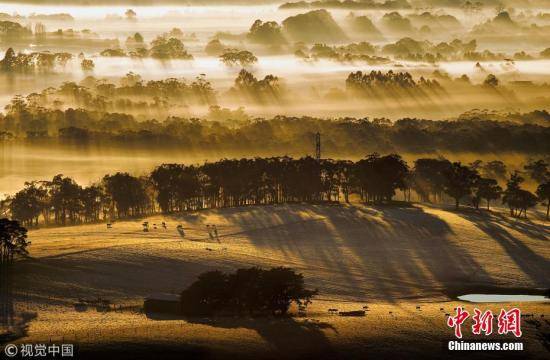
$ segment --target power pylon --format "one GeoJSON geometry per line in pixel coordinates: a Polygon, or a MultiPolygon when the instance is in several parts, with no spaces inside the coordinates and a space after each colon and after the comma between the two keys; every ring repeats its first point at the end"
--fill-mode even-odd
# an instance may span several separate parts
{"type": "Polygon", "coordinates": [[[321,160],[321,136],[319,132],[315,134],[316,146],[316,160],[319,161],[321,160]]]}

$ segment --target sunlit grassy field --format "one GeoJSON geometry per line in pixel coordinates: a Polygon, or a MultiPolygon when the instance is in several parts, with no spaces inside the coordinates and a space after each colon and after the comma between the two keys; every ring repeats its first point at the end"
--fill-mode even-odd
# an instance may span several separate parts
{"type": "MultiPolygon", "coordinates": [[[[535,215],[531,221],[510,219],[499,212],[449,211],[445,209],[418,205],[402,207],[367,207],[360,205],[321,206],[288,205],[202,211],[181,216],[149,217],[150,232],[142,232],[142,220],[116,222],[110,230],[103,224],[41,229],[30,231],[31,258],[18,263],[14,291],[17,310],[37,316],[28,322],[28,334],[17,341],[69,341],[81,344],[81,351],[107,351],[113,347],[156,345],[201,357],[222,357],[231,354],[241,357],[265,357],[269,358],[315,356],[351,357],[432,354],[436,357],[445,356],[444,341],[452,339],[453,331],[446,324],[446,314],[452,314],[459,303],[472,313],[474,304],[456,302],[456,295],[487,291],[498,292],[549,287],[550,226],[535,215]],[[152,293],[181,291],[201,272],[214,269],[228,270],[251,266],[289,266],[304,274],[308,286],[319,289],[319,296],[308,309],[307,316],[288,319],[261,318],[163,319],[149,318],[141,312],[142,298],[152,293]],[[75,310],[74,305],[80,298],[98,298],[110,299],[115,310],[104,312],[92,308],[75,310]],[[366,317],[346,318],[328,314],[327,309],[358,310],[370,306],[366,317]],[[206,230],[206,224],[216,224],[220,242],[210,238],[206,230]],[[183,224],[186,234],[183,239],[174,227],[183,224]]],[[[529,356],[544,358],[547,354],[550,306],[546,303],[476,305],[482,309],[490,308],[496,311],[516,305],[535,317],[523,319],[524,340],[529,356]]]]}

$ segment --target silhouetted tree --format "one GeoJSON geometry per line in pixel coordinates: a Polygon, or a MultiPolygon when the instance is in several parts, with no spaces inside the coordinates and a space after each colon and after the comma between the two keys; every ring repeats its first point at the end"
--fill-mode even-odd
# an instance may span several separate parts
{"type": "Polygon", "coordinates": [[[270,75],[265,76],[264,79],[259,80],[251,73],[243,69],[242,69],[235,80],[234,87],[229,91],[245,97],[246,99],[255,103],[277,103],[281,102],[282,93],[278,78],[276,76],[270,75]]]}
{"type": "Polygon", "coordinates": [[[538,197],[540,202],[542,203],[546,202],[546,218],[548,221],[550,214],[550,179],[545,182],[540,184],[537,188],[536,193],[538,197]]]}
{"type": "Polygon", "coordinates": [[[89,222],[95,222],[99,221],[103,210],[104,205],[107,201],[106,197],[101,187],[97,185],[93,185],[81,189],[80,196],[82,208],[82,213],[84,217],[84,221],[89,222]]]}
{"type": "Polygon", "coordinates": [[[184,314],[193,315],[210,315],[218,313],[227,308],[228,304],[231,299],[230,294],[230,290],[228,286],[228,275],[220,271],[216,270],[203,273],[199,275],[197,280],[181,293],[182,310],[184,314]]]}
{"type": "Polygon", "coordinates": [[[102,179],[107,193],[114,203],[118,217],[122,217],[143,215],[147,206],[148,198],[145,192],[143,185],[139,179],[127,173],[121,173],[119,172],[113,175],[107,175],[102,179]]]}
{"type": "Polygon", "coordinates": [[[260,294],[262,294],[262,299],[265,303],[266,310],[270,310],[273,315],[286,315],[292,302],[302,305],[308,305],[312,297],[317,294],[317,290],[309,290],[305,288],[304,279],[302,274],[297,274],[293,269],[282,267],[276,267],[262,273],[261,280],[261,287],[260,294]]]}
{"type": "Polygon", "coordinates": [[[194,167],[186,167],[180,164],[163,164],[155,169],[150,176],[153,185],[157,192],[157,200],[163,212],[182,211],[197,207],[199,201],[201,186],[199,182],[199,175],[194,167]]]}
{"type": "Polygon", "coordinates": [[[536,161],[531,161],[523,167],[532,179],[540,183],[550,180],[550,173],[549,164],[541,159],[536,161]]]}
{"type": "Polygon", "coordinates": [[[372,201],[376,203],[383,201],[391,201],[395,193],[395,189],[405,189],[405,182],[408,172],[408,168],[406,164],[399,155],[393,154],[381,157],[378,153],[374,153],[356,163],[356,175],[361,191],[361,197],[368,201],[372,201]]]}
{"type": "Polygon", "coordinates": [[[243,50],[230,49],[226,49],[219,57],[222,62],[226,65],[232,66],[239,65],[242,67],[250,66],[258,61],[257,57],[249,51],[243,50]]]}
{"type": "Polygon", "coordinates": [[[280,267],[267,270],[256,268],[240,269],[232,274],[225,274],[219,271],[212,271],[201,274],[196,281],[181,293],[182,310],[185,315],[210,315],[224,313],[234,313],[241,314],[245,312],[252,314],[270,313],[274,315],[286,315],[292,302],[305,306],[311,302],[311,298],[316,295],[317,291],[306,289],[303,276],[288,268],[280,267]]]}
{"type": "Polygon", "coordinates": [[[452,165],[447,159],[419,159],[415,161],[412,183],[414,189],[423,201],[430,201],[430,195],[433,195],[436,202],[441,199],[445,187],[446,179],[445,175],[452,165]]]}
{"type": "Polygon", "coordinates": [[[511,215],[515,217],[520,217],[523,212],[525,217],[527,217],[527,209],[536,205],[537,203],[537,197],[528,191],[521,188],[521,184],[524,180],[524,178],[520,176],[518,172],[514,172],[511,176],[507,183],[507,187],[504,192],[503,203],[508,205],[511,215]]]}
{"type": "Polygon", "coordinates": [[[474,195],[472,198],[474,206],[478,209],[481,199],[486,199],[487,203],[487,211],[490,207],[490,201],[499,199],[502,193],[502,188],[498,184],[496,180],[487,178],[478,178],[474,186],[474,195]]]}
{"type": "Polygon", "coordinates": [[[193,56],[187,52],[184,45],[181,40],[173,37],[168,38],[164,36],[159,36],[151,42],[150,56],[154,58],[161,59],[175,59],[192,60],[193,56]]]}
{"type": "Polygon", "coordinates": [[[18,221],[10,220],[6,218],[2,218],[0,221],[0,266],[6,265],[11,263],[15,255],[28,255],[27,246],[31,244],[27,240],[27,229],[21,226],[18,221]]]}
{"type": "Polygon", "coordinates": [[[273,21],[262,22],[261,20],[256,20],[251,27],[246,37],[252,42],[272,46],[277,46],[286,44],[286,41],[282,33],[282,29],[278,23],[273,21]]]}
{"type": "Polygon", "coordinates": [[[497,77],[495,75],[491,74],[489,74],[485,79],[483,83],[485,86],[492,87],[496,87],[499,85],[499,81],[497,77]]]}
{"type": "Polygon", "coordinates": [[[499,160],[493,160],[495,161],[490,161],[481,165],[481,170],[484,176],[491,178],[498,179],[503,179],[506,177],[507,171],[506,165],[501,161],[499,160]]]}
{"type": "Polygon", "coordinates": [[[444,191],[455,200],[455,208],[459,209],[460,199],[471,194],[473,188],[479,176],[476,172],[458,162],[453,162],[451,166],[444,171],[445,182],[444,187],[444,191]]]}
{"type": "Polygon", "coordinates": [[[93,60],[89,59],[83,59],[81,62],[81,67],[83,71],[93,71],[93,70],[95,67],[93,60]]]}
{"type": "Polygon", "coordinates": [[[127,19],[132,21],[136,19],[137,15],[135,11],[132,9],[128,9],[127,11],[126,9],[125,15],[127,19]]]}
{"type": "Polygon", "coordinates": [[[67,220],[72,224],[76,223],[79,218],[79,214],[83,208],[82,200],[81,202],[82,188],[73,179],[66,177],[60,174],[54,177],[48,185],[50,193],[50,205],[54,212],[55,223],[65,225],[67,220]]]}
{"type": "Polygon", "coordinates": [[[46,191],[42,188],[41,188],[37,182],[25,182],[25,188],[15,194],[10,200],[10,208],[11,216],[25,225],[32,226],[33,222],[37,226],[39,217],[42,212],[44,205],[44,199],[46,195],[46,191]]]}

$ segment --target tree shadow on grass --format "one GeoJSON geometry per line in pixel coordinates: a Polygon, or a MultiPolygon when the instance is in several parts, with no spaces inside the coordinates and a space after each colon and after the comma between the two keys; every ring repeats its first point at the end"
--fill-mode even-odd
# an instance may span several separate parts
{"type": "Polygon", "coordinates": [[[192,324],[198,324],[227,329],[234,329],[243,328],[256,331],[260,337],[266,341],[272,349],[273,354],[273,358],[291,358],[301,359],[306,358],[337,359],[338,357],[336,352],[326,335],[324,331],[332,331],[337,334],[337,330],[329,323],[308,319],[300,320],[290,317],[275,318],[271,317],[250,318],[232,317],[206,318],[186,318],[184,320],[192,324]]]}
{"type": "MultiPolygon", "coordinates": [[[[405,203],[376,206],[351,205],[331,206],[299,206],[286,207],[282,211],[273,207],[272,216],[282,218],[278,221],[288,225],[278,228],[266,228],[261,231],[248,231],[247,238],[258,248],[266,248],[284,254],[290,254],[289,260],[300,258],[306,278],[320,288],[323,294],[345,296],[359,300],[379,298],[392,302],[402,299],[447,294],[449,289],[459,284],[476,282],[489,284],[495,282],[471,254],[452,240],[456,235],[445,219],[425,211],[420,207],[405,203]],[[308,221],[294,221],[302,217],[308,221]]],[[[256,216],[260,221],[267,216],[260,210],[247,214],[251,223],[256,216]]]]}
{"type": "Polygon", "coordinates": [[[0,344],[8,343],[14,341],[27,335],[30,322],[38,316],[33,312],[17,312],[15,304],[13,290],[14,281],[12,269],[5,268],[0,268],[0,344]]]}
{"type": "Polygon", "coordinates": [[[521,240],[512,234],[510,230],[516,231],[529,238],[547,242],[550,241],[549,234],[544,228],[528,222],[512,221],[500,215],[484,214],[473,212],[464,212],[459,215],[474,224],[478,228],[497,242],[505,250],[508,255],[516,264],[534,283],[538,287],[546,287],[550,286],[550,261],[534,251],[521,240]]]}

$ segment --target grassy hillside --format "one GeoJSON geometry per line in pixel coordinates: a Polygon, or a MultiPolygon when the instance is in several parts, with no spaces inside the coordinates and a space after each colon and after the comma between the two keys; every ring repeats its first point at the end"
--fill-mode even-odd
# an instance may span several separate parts
{"type": "Polygon", "coordinates": [[[304,273],[311,286],[319,288],[322,298],[395,301],[413,298],[446,299],[465,286],[550,287],[548,272],[550,268],[550,226],[546,223],[512,219],[495,213],[453,212],[422,206],[401,207],[325,206],[293,206],[255,207],[206,211],[171,217],[156,217],[148,219],[151,224],[158,223],[159,227],[147,233],[142,231],[141,220],[120,222],[108,230],[104,224],[45,229],[30,232],[32,259],[18,265],[28,287],[63,299],[96,294],[113,298],[137,298],[152,292],[179,291],[191,283],[196,275],[208,269],[228,269],[245,266],[291,266],[304,273]],[[216,224],[219,232],[220,244],[208,238],[206,224],[216,224]],[[174,227],[181,223],[186,231],[186,238],[181,238],[174,227]],[[162,221],[167,222],[167,230],[159,225],[162,221]]]}
{"type": "MultiPolygon", "coordinates": [[[[459,293],[494,288],[523,288],[550,287],[550,227],[548,223],[510,219],[497,213],[453,212],[427,206],[389,207],[288,205],[212,210],[176,216],[150,218],[151,231],[142,232],[141,220],[118,222],[110,230],[103,224],[33,230],[30,234],[32,258],[18,263],[14,293],[22,324],[28,326],[26,335],[16,341],[69,341],[79,343],[83,351],[94,358],[121,348],[129,359],[144,350],[159,349],[167,357],[227,358],[298,358],[303,357],[362,358],[366,355],[413,357],[432,353],[435,359],[444,355],[443,341],[451,338],[453,331],[446,326],[446,317],[459,303],[451,298],[459,293]],[[160,292],[178,292],[192,282],[199,273],[213,269],[227,270],[253,265],[264,266],[290,266],[303,273],[309,286],[319,288],[320,294],[308,311],[307,318],[275,319],[222,318],[204,319],[151,318],[140,312],[143,296],[160,292]],[[106,312],[91,307],[77,310],[74,305],[79,298],[98,298],[110,299],[118,310],[106,312]],[[365,318],[345,318],[328,314],[326,309],[360,310],[367,303],[371,309],[365,318]],[[208,236],[206,224],[216,224],[220,243],[208,236]],[[184,226],[187,235],[183,239],[174,228],[180,223],[184,226]],[[167,229],[151,225],[167,222],[167,229]]],[[[549,303],[522,303],[523,313],[534,313],[537,317],[523,322],[524,340],[528,351],[520,356],[546,357],[550,324],[540,314],[550,315],[549,303]]],[[[497,312],[502,305],[487,305],[497,312]]],[[[471,312],[474,305],[461,303],[471,312]]],[[[471,356],[485,358],[487,352],[471,356]]]]}

